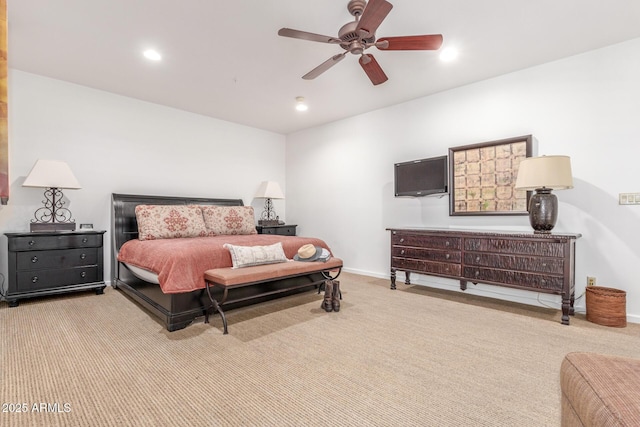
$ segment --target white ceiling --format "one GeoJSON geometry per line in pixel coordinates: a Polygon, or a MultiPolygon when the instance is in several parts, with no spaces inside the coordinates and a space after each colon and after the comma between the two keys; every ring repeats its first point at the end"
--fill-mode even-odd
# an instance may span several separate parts
{"type": "Polygon", "coordinates": [[[640,0],[390,0],[394,7],[377,31],[377,37],[441,33],[444,37],[443,47],[456,46],[461,53],[454,63],[442,63],[434,51],[381,51],[370,49],[389,78],[385,84],[373,86],[358,63],[358,57],[351,55],[314,80],[304,80],[300,77],[341,50],[339,46],[277,36],[277,30],[285,27],[336,37],[340,27],[353,19],[346,7],[348,0],[15,0],[8,0],[9,34],[8,67],[241,124],[284,134],[373,110],[634,38],[640,37],[640,0]],[[142,51],[151,46],[163,54],[162,62],[154,63],[142,58],[142,51]],[[293,109],[296,96],[305,96],[310,110],[301,114],[293,109]]]}

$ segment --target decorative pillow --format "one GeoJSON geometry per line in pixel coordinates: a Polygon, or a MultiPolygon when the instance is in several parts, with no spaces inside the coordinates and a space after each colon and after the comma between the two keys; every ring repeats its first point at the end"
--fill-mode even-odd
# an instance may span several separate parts
{"type": "Polygon", "coordinates": [[[224,244],[223,246],[228,249],[231,255],[233,266],[233,268],[238,268],[266,264],[280,263],[288,261],[284,252],[281,241],[272,245],[264,246],[238,246],[230,244],[224,244]]]}
{"type": "Polygon", "coordinates": [[[211,206],[203,205],[198,207],[201,207],[206,228],[209,235],[240,235],[257,234],[255,225],[254,210],[252,206],[211,206]]]}
{"type": "Polygon", "coordinates": [[[207,232],[201,210],[198,206],[192,205],[187,206],[183,205],[136,205],[135,212],[138,224],[139,240],[167,239],[171,238],[192,237],[202,237],[207,236],[207,232]]]}

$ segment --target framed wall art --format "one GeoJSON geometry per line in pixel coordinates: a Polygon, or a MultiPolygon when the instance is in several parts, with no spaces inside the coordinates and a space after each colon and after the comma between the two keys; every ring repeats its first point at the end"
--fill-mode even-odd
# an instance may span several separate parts
{"type": "Polygon", "coordinates": [[[6,206],[9,196],[8,158],[8,108],[7,85],[7,7],[6,0],[0,0],[0,203],[6,206]]]}
{"type": "Polygon", "coordinates": [[[450,148],[449,153],[450,188],[449,192],[450,204],[450,215],[528,215],[527,209],[529,198],[531,193],[523,190],[514,190],[520,161],[527,157],[531,157],[533,149],[533,135],[527,135],[518,137],[469,145],[450,148]]]}

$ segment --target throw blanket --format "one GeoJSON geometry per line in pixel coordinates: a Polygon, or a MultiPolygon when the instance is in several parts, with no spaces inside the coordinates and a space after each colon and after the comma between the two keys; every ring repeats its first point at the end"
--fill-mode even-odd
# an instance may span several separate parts
{"type": "Polygon", "coordinates": [[[292,259],[300,247],[306,244],[311,244],[331,250],[324,241],[316,238],[259,234],[255,235],[222,235],[210,237],[200,237],[148,240],[141,241],[136,239],[125,242],[118,253],[118,261],[148,270],[158,274],[158,278],[162,291],[168,294],[186,292],[205,288],[204,271],[215,268],[232,267],[232,262],[229,251],[222,246],[226,243],[241,246],[263,246],[281,242],[287,258],[292,259]]]}

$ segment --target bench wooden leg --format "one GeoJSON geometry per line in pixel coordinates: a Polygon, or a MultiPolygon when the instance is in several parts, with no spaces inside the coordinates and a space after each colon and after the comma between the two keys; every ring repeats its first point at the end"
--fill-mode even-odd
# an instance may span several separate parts
{"type": "MultiPolygon", "coordinates": [[[[228,326],[226,317],[219,304],[216,299],[213,298],[210,290],[210,286],[208,282],[206,284],[206,288],[208,296],[212,304],[212,306],[220,315],[222,319],[223,323],[223,334],[228,334],[228,326]]],[[[205,323],[209,323],[209,318],[208,309],[205,312],[205,323]]]]}

